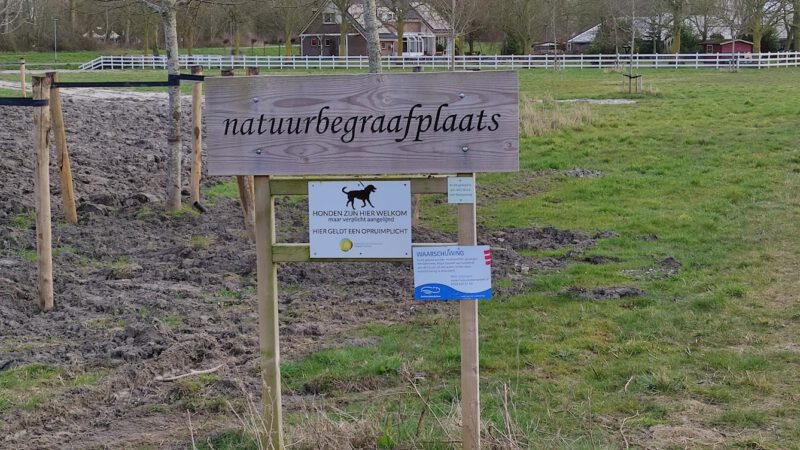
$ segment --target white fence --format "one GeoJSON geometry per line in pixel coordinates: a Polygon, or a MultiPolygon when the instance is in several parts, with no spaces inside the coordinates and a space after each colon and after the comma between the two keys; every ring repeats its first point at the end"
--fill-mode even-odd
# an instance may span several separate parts
{"type": "MultiPolygon", "coordinates": [[[[621,54],[537,55],[507,55],[455,56],[456,70],[466,70],[584,68],[611,68],[628,65],[632,61],[635,68],[713,68],[717,69],[735,67],[767,68],[800,66],[800,52],[784,52],[780,53],[769,53],[657,54],[643,54],[627,55],[621,54]]],[[[181,67],[200,66],[211,69],[258,67],[266,69],[367,69],[369,59],[365,56],[338,57],[334,56],[260,56],[180,55],[181,67]]],[[[166,69],[166,56],[102,56],[79,66],[83,70],[136,69],[166,69]]],[[[381,58],[383,66],[388,69],[395,68],[406,69],[416,67],[431,69],[450,69],[451,61],[448,56],[429,56],[407,57],[390,56],[381,58]]]]}

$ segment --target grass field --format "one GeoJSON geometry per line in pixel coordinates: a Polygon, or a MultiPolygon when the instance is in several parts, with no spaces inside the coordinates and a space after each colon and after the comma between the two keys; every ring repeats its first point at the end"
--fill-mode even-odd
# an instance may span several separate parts
{"type": "MultiPolygon", "coordinates": [[[[477,189],[512,192],[523,184],[530,194],[497,199],[478,206],[479,226],[486,230],[551,226],[588,232],[613,231],[584,256],[607,256],[608,264],[576,263],[564,268],[529,272],[530,290],[520,295],[480,303],[482,410],[486,441],[500,448],[725,448],[774,449],[798,448],[800,437],[800,276],[800,90],[800,70],[727,71],[643,70],[645,84],[653,94],[632,96],[638,102],[630,105],[590,105],[591,122],[521,139],[521,173],[480,175],[477,189]],[[568,288],[590,288],[634,285],[647,293],[641,298],[600,301],[581,298],[567,292],[568,288]],[[574,167],[598,170],[602,177],[568,178],[563,172],[574,167]],[[668,257],[681,263],[678,273],[662,274],[654,269],[668,257]]],[[[311,386],[323,394],[315,408],[285,416],[290,443],[303,439],[295,448],[314,448],[322,434],[382,448],[450,449],[458,439],[459,358],[458,325],[450,316],[422,314],[406,325],[365,327],[359,335],[379,342],[368,347],[343,347],[317,352],[302,360],[282,363],[284,393],[300,392],[311,386]]],[[[538,71],[520,71],[520,90],[528,99],[619,98],[620,74],[596,70],[538,71]]],[[[422,213],[425,226],[452,231],[456,223],[452,208],[428,201],[422,213]]],[[[246,431],[235,430],[210,439],[214,448],[256,448],[246,431]]],[[[105,78],[163,79],[162,71],[101,75],[105,78]]],[[[5,401],[26,404],[32,400],[16,396],[5,401]]],[[[65,74],[65,81],[97,74],[65,74]]],[[[550,251],[530,256],[560,256],[550,251]]]]}
{"type": "MultiPolygon", "coordinates": [[[[615,262],[599,265],[584,263],[530,275],[533,289],[521,295],[480,304],[482,402],[488,440],[503,448],[624,448],[629,445],[663,448],[795,448],[800,440],[800,342],[800,308],[797,301],[800,255],[800,136],[800,96],[795,87],[800,71],[655,71],[643,73],[658,95],[641,96],[635,105],[593,105],[594,124],[522,140],[521,174],[480,176],[479,188],[511,187],[527,173],[540,173],[538,194],[479,205],[479,223],[488,229],[550,225],[589,232],[613,230],[618,236],[601,241],[587,256],[607,256],[615,262]],[[566,293],[568,287],[590,288],[621,285],[639,287],[647,293],[644,298],[603,301],[585,300],[566,293]],[[647,270],[669,256],[682,263],[674,276],[647,276],[647,270]],[[562,171],[576,167],[603,171],[603,177],[584,179],[565,178],[562,171]]],[[[422,316],[405,326],[363,328],[362,336],[379,338],[377,346],[330,349],[282,366],[286,391],[302,391],[305,385],[324,386],[323,417],[307,414],[287,417],[295,439],[310,437],[330,422],[348,424],[351,438],[356,441],[365,427],[376,434],[379,448],[448,448],[458,439],[456,401],[459,392],[458,324],[443,317],[422,316]],[[425,373],[424,380],[412,381],[414,373],[425,373]]],[[[534,98],[619,97],[620,75],[598,71],[520,72],[522,92],[534,98]]],[[[235,433],[219,437],[213,448],[239,447],[248,439],[235,433]]],[[[446,206],[427,204],[423,217],[452,217],[446,206]]],[[[454,220],[428,220],[429,226],[453,230],[454,220]]]]}

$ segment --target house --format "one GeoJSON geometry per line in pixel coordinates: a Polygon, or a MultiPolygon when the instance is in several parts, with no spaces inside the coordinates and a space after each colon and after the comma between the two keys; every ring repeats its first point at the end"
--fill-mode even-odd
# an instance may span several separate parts
{"type": "MultiPolygon", "coordinates": [[[[368,55],[367,46],[365,17],[362,2],[354,2],[344,15],[330,0],[315,13],[309,23],[300,33],[301,55],[306,56],[340,56],[340,28],[343,21],[348,24],[345,51],[345,56],[364,56],[368,55]]],[[[419,2],[415,2],[405,18],[403,38],[405,56],[433,55],[437,53],[437,47],[446,49],[451,30],[449,24],[429,5],[419,2]]],[[[397,37],[396,20],[389,8],[379,2],[377,13],[380,21],[379,35],[382,55],[396,55],[397,37]]]]}
{"type": "Polygon", "coordinates": [[[567,52],[575,54],[586,53],[593,43],[599,32],[602,24],[598,24],[578,34],[567,41],[567,52]]]}
{"type": "Polygon", "coordinates": [[[737,39],[735,40],[707,41],[700,43],[700,52],[703,53],[752,53],[753,49],[753,42],[737,39]]]}

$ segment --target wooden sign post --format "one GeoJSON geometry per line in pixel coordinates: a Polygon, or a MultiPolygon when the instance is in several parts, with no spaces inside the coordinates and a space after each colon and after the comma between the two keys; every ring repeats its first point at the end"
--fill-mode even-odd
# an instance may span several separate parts
{"type": "MultiPolygon", "coordinates": [[[[478,331],[478,301],[460,301],[461,379],[462,401],[462,441],[464,449],[475,450],[480,450],[480,406],[479,383],[479,354],[478,331]]],[[[458,245],[471,246],[477,245],[476,216],[475,203],[458,204],[458,245]]],[[[474,173],[459,174],[459,177],[470,177],[474,180],[474,173]]]]}
{"type": "MultiPolygon", "coordinates": [[[[267,429],[261,441],[269,448],[283,449],[278,313],[277,263],[285,262],[340,261],[411,261],[411,256],[403,258],[312,258],[309,244],[276,244],[274,197],[281,195],[308,195],[310,181],[334,181],[401,180],[410,182],[410,195],[448,193],[447,176],[457,173],[474,181],[475,172],[506,172],[518,170],[518,84],[516,72],[393,74],[213,78],[206,80],[207,167],[210,175],[255,176],[255,229],[257,252],[259,328],[263,389],[263,418],[267,429]]],[[[478,330],[478,301],[468,300],[460,303],[463,448],[473,450],[480,449],[480,416],[478,330]]],[[[477,245],[475,202],[458,205],[458,244],[468,246],[477,245]]]]}

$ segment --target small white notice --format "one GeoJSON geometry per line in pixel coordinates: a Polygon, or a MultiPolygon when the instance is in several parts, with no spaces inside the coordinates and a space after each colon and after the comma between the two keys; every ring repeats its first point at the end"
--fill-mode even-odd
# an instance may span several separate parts
{"type": "Polygon", "coordinates": [[[411,198],[409,181],[344,181],[309,182],[308,187],[309,197],[309,238],[311,258],[408,258],[411,252],[411,198]]]}
{"type": "Polygon", "coordinates": [[[490,299],[492,294],[491,277],[491,251],[489,246],[443,246],[439,247],[414,247],[413,252],[414,286],[415,300],[465,300],[490,299]]]}
{"type": "Polygon", "coordinates": [[[448,177],[448,203],[455,204],[466,204],[475,202],[475,192],[474,177],[448,177]]]}

